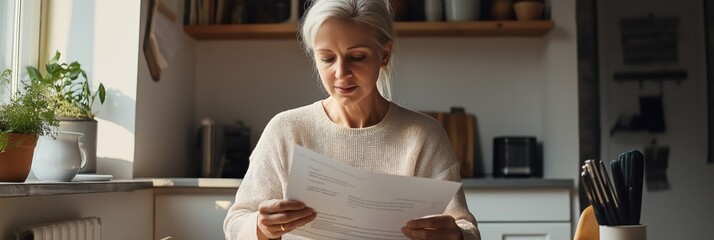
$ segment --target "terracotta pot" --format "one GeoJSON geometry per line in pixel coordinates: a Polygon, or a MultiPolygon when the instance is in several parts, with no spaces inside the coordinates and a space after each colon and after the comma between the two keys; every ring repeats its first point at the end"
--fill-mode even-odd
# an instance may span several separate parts
{"type": "Polygon", "coordinates": [[[513,14],[513,0],[492,0],[491,13],[493,19],[496,20],[508,20],[512,18],[513,14]]]}
{"type": "Polygon", "coordinates": [[[17,141],[21,141],[20,145],[16,147],[10,147],[0,154],[0,182],[24,182],[27,178],[31,169],[33,156],[37,139],[34,135],[10,133],[10,144],[16,143],[17,141]]]}
{"type": "Polygon", "coordinates": [[[533,1],[519,1],[514,4],[514,8],[517,19],[522,21],[535,20],[540,20],[542,17],[544,6],[543,2],[533,1]]]}

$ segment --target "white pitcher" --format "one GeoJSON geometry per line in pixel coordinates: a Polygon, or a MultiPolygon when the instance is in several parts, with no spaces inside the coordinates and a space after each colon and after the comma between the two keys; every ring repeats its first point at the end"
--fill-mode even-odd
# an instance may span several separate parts
{"type": "Polygon", "coordinates": [[[38,141],[33,157],[33,161],[31,169],[36,178],[41,181],[71,181],[77,175],[79,171],[86,163],[86,153],[78,139],[84,135],[81,133],[64,131],[60,131],[54,140],[51,136],[41,136],[38,141]]]}

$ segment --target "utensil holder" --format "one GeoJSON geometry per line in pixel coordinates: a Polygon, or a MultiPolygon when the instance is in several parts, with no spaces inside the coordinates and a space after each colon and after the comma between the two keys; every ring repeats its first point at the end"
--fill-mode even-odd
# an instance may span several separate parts
{"type": "Polygon", "coordinates": [[[646,225],[615,225],[611,226],[601,225],[599,227],[599,232],[600,240],[646,240],[646,225]]]}

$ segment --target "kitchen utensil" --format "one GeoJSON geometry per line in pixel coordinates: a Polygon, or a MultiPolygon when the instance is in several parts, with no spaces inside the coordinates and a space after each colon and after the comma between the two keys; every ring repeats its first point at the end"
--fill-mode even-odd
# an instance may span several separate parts
{"type": "Polygon", "coordinates": [[[611,169],[613,173],[613,177],[614,187],[619,197],[619,201],[620,205],[623,224],[628,225],[635,225],[639,224],[642,196],[642,189],[644,173],[644,157],[642,153],[636,150],[623,152],[615,161],[611,162],[611,169]]]}
{"type": "Polygon", "coordinates": [[[602,160],[598,160],[599,168],[601,174],[604,179],[603,183],[605,184],[605,188],[609,197],[610,197],[612,204],[614,204],[617,222],[619,223],[623,222],[624,216],[618,196],[615,191],[615,187],[613,186],[609,176],[606,168],[602,160]]]}
{"type": "Polygon", "coordinates": [[[585,162],[588,170],[591,174],[592,181],[597,194],[601,196],[603,208],[606,215],[608,225],[618,225],[619,222],[616,204],[614,203],[614,199],[611,195],[612,191],[607,188],[604,178],[606,173],[602,173],[599,168],[598,160],[589,160],[585,162]]]}
{"type": "Polygon", "coordinates": [[[580,216],[574,237],[574,239],[579,240],[599,240],[599,232],[598,223],[595,217],[594,213],[593,205],[590,205],[584,209],[580,216]]]}
{"type": "Polygon", "coordinates": [[[583,170],[581,173],[581,178],[584,189],[587,197],[590,202],[593,209],[596,220],[601,224],[606,224],[606,220],[605,215],[603,211],[601,203],[598,199],[594,191],[589,173],[583,165],[583,170]]]}
{"type": "Polygon", "coordinates": [[[641,211],[642,195],[643,186],[644,168],[644,157],[642,153],[636,150],[631,151],[632,158],[632,168],[631,170],[632,180],[630,199],[630,206],[632,206],[630,209],[631,224],[639,224],[641,211]]]}
{"type": "Polygon", "coordinates": [[[628,215],[629,209],[629,198],[625,186],[625,182],[621,166],[622,160],[625,156],[621,154],[618,159],[611,161],[611,169],[613,181],[613,187],[619,200],[621,216],[623,220],[627,221],[629,214],[628,215]]]}

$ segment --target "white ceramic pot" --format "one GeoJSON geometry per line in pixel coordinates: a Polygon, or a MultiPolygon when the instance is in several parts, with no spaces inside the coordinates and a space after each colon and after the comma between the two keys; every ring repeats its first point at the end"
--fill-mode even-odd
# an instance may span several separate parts
{"type": "Polygon", "coordinates": [[[31,169],[36,178],[41,181],[71,181],[77,175],[79,171],[86,162],[86,155],[79,142],[79,138],[84,134],[75,132],[60,131],[54,140],[51,136],[41,136],[36,146],[31,169]]]}

